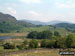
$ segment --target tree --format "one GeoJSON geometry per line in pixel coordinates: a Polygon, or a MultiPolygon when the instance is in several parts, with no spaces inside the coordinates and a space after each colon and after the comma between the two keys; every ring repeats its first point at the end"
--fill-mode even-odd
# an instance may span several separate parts
{"type": "Polygon", "coordinates": [[[73,35],[72,39],[73,37],[73,42],[71,47],[74,48],[75,48],[75,35],[73,35]]]}
{"type": "Polygon", "coordinates": [[[62,37],[58,39],[57,42],[57,47],[60,48],[66,48],[65,42],[66,38],[64,37],[62,37]]]}
{"type": "Polygon", "coordinates": [[[38,32],[34,31],[32,32],[30,32],[27,37],[28,38],[37,39],[37,36],[38,32]]]}
{"type": "Polygon", "coordinates": [[[58,48],[57,43],[57,39],[54,44],[54,48],[58,48]]]}
{"type": "Polygon", "coordinates": [[[75,37],[71,34],[69,35],[68,35],[65,42],[66,42],[66,46],[67,48],[71,48],[71,46],[73,42],[73,37],[75,37]]]}
{"type": "Polygon", "coordinates": [[[1,28],[0,33],[4,33],[4,30],[2,29],[1,28]]]}
{"type": "Polygon", "coordinates": [[[38,46],[38,41],[34,39],[30,41],[29,46],[31,48],[38,48],[39,44],[38,46]]]}
{"type": "Polygon", "coordinates": [[[43,31],[41,37],[43,39],[51,39],[51,38],[53,34],[51,31],[43,31]]]}
{"type": "Polygon", "coordinates": [[[62,36],[58,33],[60,32],[55,31],[54,34],[54,36],[58,37],[62,36]]]}
{"type": "Polygon", "coordinates": [[[27,37],[27,38],[36,39],[51,39],[51,38],[53,35],[54,34],[50,31],[46,31],[40,32],[32,31],[34,32],[30,32],[27,37]]]}
{"type": "Polygon", "coordinates": [[[43,39],[42,36],[42,32],[39,32],[37,36],[37,39],[43,39]]]}

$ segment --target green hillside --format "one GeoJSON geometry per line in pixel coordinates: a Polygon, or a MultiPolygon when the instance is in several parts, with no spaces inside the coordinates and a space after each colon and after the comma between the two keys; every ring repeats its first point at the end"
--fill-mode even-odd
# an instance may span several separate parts
{"type": "Polygon", "coordinates": [[[65,23],[60,23],[55,25],[57,27],[59,27],[71,29],[75,29],[75,24],[65,23]]]}
{"type": "Polygon", "coordinates": [[[20,21],[16,20],[16,18],[10,15],[6,14],[0,13],[0,32],[3,33],[8,32],[6,33],[11,32],[15,32],[13,31],[20,32],[17,30],[19,30],[25,27],[32,27],[36,26],[32,24],[24,21],[20,21]]]}

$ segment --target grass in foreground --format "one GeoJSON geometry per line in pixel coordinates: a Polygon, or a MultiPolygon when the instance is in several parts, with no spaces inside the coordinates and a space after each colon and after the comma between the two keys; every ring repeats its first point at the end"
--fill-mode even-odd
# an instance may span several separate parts
{"type": "Polygon", "coordinates": [[[57,49],[38,49],[36,50],[31,50],[27,51],[29,50],[23,52],[19,52],[14,54],[10,53],[10,54],[4,56],[61,56],[59,54],[59,50],[57,49]]]}
{"type": "Polygon", "coordinates": [[[8,52],[11,52],[18,51],[17,47],[16,49],[4,49],[1,45],[0,47],[0,54],[8,52]]]}

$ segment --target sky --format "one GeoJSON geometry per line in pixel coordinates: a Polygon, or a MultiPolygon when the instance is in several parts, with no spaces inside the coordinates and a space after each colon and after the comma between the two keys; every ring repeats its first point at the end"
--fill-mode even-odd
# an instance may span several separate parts
{"type": "Polygon", "coordinates": [[[31,20],[45,22],[53,21],[57,20],[62,21],[66,21],[70,22],[75,23],[75,0],[0,0],[0,12],[7,14],[9,14],[15,17],[16,17],[17,20],[31,20]]]}

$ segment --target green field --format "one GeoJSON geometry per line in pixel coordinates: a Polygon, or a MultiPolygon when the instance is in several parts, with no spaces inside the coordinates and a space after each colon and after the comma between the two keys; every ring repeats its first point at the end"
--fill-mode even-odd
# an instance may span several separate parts
{"type": "Polygon", "coordinates": [[[26,35],[30,32],[24,32],[22,33],[0,33],[0,36],[19,36],[17,37],[24,36],[28,36],[26,35]]]}
{"type": "Polygon", "coordinates": [[[20,32],[15,33],[17,32],[11,33],[13,32],[9,33],[0,33],[0,36],[27,36],[28,33],[34,31],[38,31],[39,32],[47,30],[53,31],[51,32],[57,31],[62,35],[64,36],[69,34],[71,32],[69,32],[64,28],[58,28],[54,29],[53,27],[49,26],[42,26],[40,27],[27,27],[20,30],[18,31],[20,32]]]}

